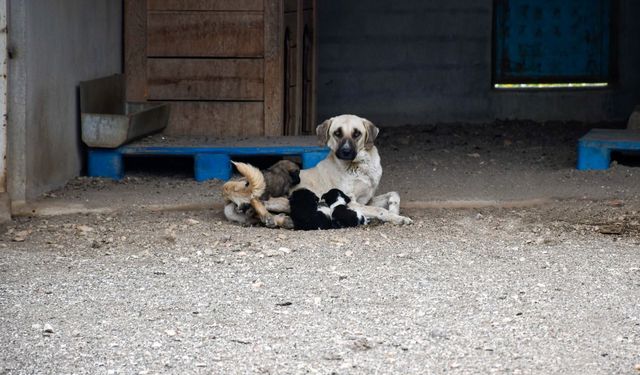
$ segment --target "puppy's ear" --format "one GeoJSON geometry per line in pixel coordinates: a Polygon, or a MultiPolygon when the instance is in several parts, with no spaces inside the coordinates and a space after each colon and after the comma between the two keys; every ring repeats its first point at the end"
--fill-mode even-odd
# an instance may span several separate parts
{"type": "Polygon", "coordinates": [[[333,118],[329,118],[331,119],[326,120],[321,124],[316,127],[316,133],[321,144],[321,145],[325,146],[327,143],[329,139],[329,132],[331,124],[333,118]]]}
{"type": "Polygon", "coordinates": [[[351,200],[346,194],[342,193],[342,196],[346,204],[348,204],[352,201],[351,200]]]}
{"type": "Polygon", "coordinates": [[[300,184],[300,171],[298,170],[293,171],[289,172],[289,174],[291,178],[291,186],[295,186],[299,184],[300,184]]]}
{"type": "Polygon", "coordinates": [[[366,150],[370,150],[373,148],[375,139],[376,139],[379,133],[379,129],[370,121],[366,119],[363,119],[366,131],[365,136],[365,148],[366,150]]]}

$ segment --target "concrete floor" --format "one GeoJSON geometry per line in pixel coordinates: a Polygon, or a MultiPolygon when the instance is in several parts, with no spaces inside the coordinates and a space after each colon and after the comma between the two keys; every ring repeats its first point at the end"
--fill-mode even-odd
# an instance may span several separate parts
{"type": "Polygon", "coordinates": [[[638,194],[640,167],[617,165],[605,172],[577,172],[572,169],[575,140],[584,129],[580,125],[545,129],[550,138],[530,136],[541,133],[531,125],[485,128],[431,129],[419,133],[409,128],[388,131],[380,140],[385,173],[381,190],[397,189],[406,201],[439,203],[472,202],[465,208],[403,209],[416,223],[408,227],[377,225],[347,230],[300,232],[241,227],[225,222],[217,209],[206,209],[219,200],[219,182],[200,184],[174,177],[134,173],[122,183],[82,178],[43,198],[37,207],[73,205],[79,210],[94,209],[93,213],[44,217],[21,217],[3,227],[0,244],[0,373],[19,374],[283,373],[363,374],[454,373],[632,374],[640,369],[640,200],[638,194]],[[545,198],[544,203],[507,208],[509,202],[533,202],[532,198],[545,198]],[[479,201],[494,205],[479,209],[479,201]]]}

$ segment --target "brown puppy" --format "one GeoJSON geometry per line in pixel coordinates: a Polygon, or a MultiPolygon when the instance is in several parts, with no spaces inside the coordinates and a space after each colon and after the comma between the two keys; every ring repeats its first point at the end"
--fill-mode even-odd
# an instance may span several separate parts
{"type": "Polygon", "coordinates": [[[294,162],[287,160],[281,160],[270,167],[265,171],[263,173],[266,185],[265,191],[259,199],[266,200],[272,197],[278,197],[287,196],[291,187],[292,187],[300,183],[300,167],[294,162]]]}

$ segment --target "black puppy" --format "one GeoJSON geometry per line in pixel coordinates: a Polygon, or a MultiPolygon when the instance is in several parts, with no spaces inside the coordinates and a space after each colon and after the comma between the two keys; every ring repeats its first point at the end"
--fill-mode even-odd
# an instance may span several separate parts
{"type": "Polygon", "coordinates": [[[362,224],[366,224],[367,222],[366,218],[358,211],[348,208],[348,204],[350,203],[351,199],[339,189],[333,189],[322,195],[322,200],[326,203],[330,210],[331,220],[333,228],[338,228],[355,227],[362,224]]]}
{"type": "Polygon", "coordinates": [[[290,211],[290,216],[294,225],[294,229],[299,230],[306,230],[329,229],[333,227],[328,208],[319,208],[319,199],[314,193],[307,189],[300,189],[293,192],[289,197],[290,211]]]}

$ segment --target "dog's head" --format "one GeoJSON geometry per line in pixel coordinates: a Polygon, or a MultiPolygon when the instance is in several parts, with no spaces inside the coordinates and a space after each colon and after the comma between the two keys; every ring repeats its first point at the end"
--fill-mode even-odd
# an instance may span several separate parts
{"type": "Polygon", "coordinates": [[[355,159],[358,152],[364,149],[371,150],[374,146],[374,142],[378,134],[379,130],[375,125],[368,120],[354,115],[343,115],[331,118],[325,121],[316,128],[317,134],[322,144],[328,146],[334,152],[338,159],[351,161],[355,159]]]}
{"type": "Polygon", "coordinates": [[[292,161],[288,160],[281,160],[269,167],[268,170],[277,173],[282,174],[284,175],[293,173],[300,170],[300,168],[297,164],[292,161]]]}
{"type": "Polygon", "coordinates": [[[300,179],[299,175],[300,171],[300,167],[295,163],[291,161],[287,160],[282,160],[269,167],[268,171],[284,177],[288,176],[288,180],[290,183],[290,187],[300,184],[300,179]]]}
{"type": "Polygon", "coordinates": [[[345,205],[349,204],[351,200],[345,193],[338,189],[334,188],[323,194],[321,199],[330,207],[332,207],[335,205],[345,205]]]}

